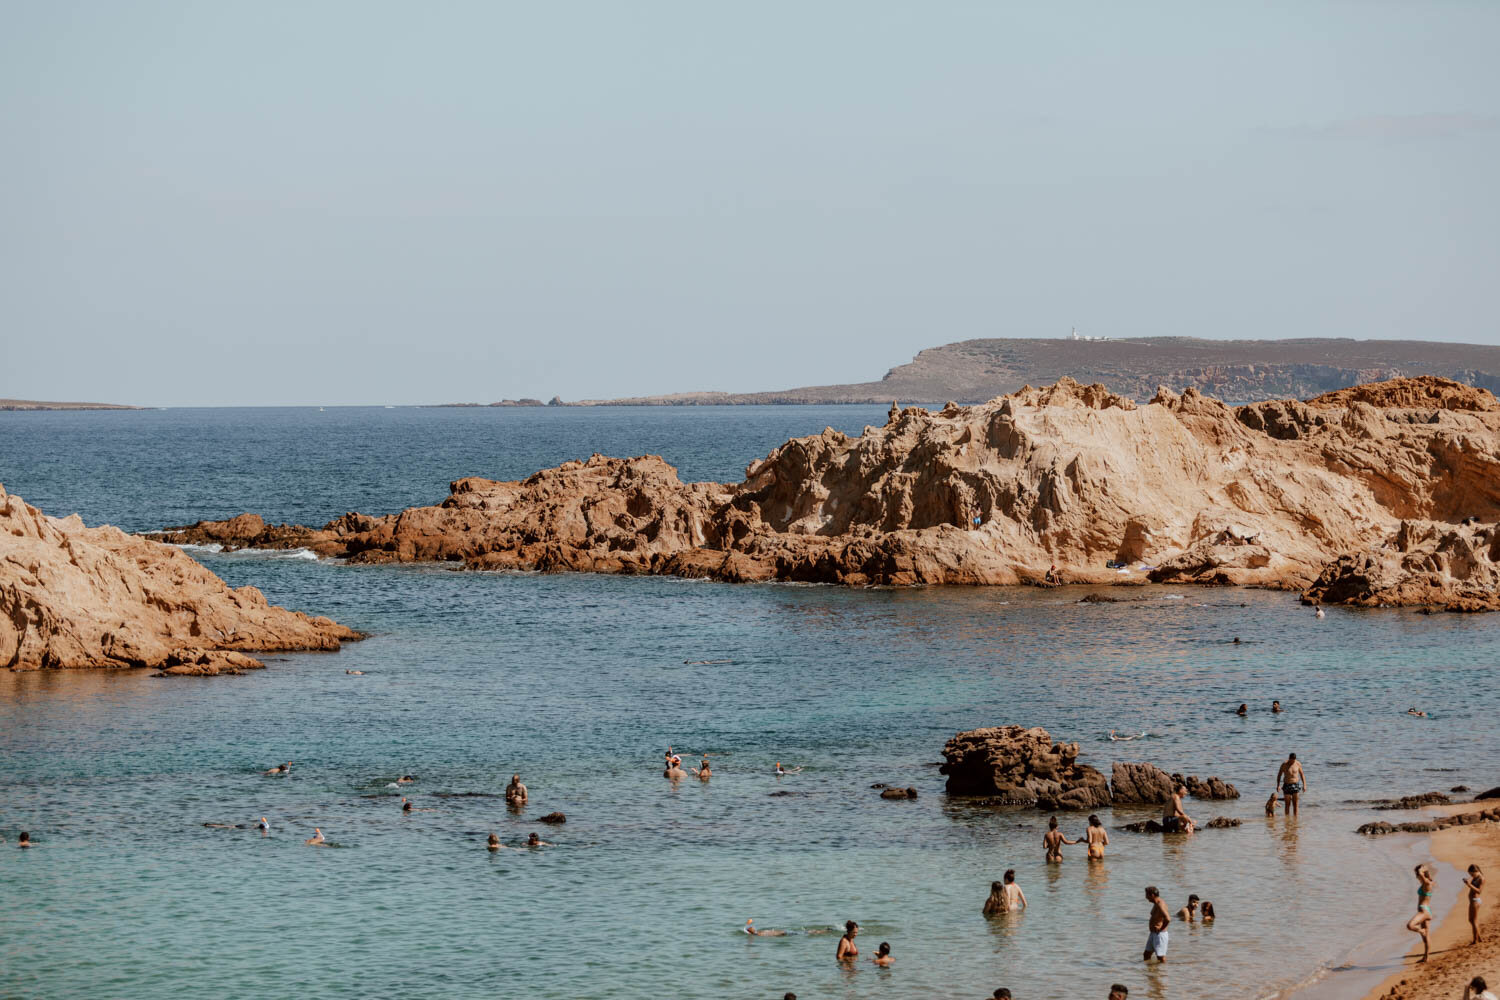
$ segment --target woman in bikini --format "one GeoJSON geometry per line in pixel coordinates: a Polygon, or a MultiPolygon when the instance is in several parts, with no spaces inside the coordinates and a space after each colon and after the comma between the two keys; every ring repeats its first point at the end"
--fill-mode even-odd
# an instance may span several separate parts
{"type": "Polygon", "coordinates": [[[1414,871],[1419,882],[1418,895],[1418,911],[1406,925],[1407,929],[1420,935],[1424,949],[1422,957],[1418,962],[1425,963],[1428,959],[1430,946],[1429,933],[1432,917],[1432,913],[1429,902],[1435,887],[1435,882],[1424,864],[1415,865],[1414,871]]]}
{"type": "Polygon", "coordinates": [[[1087,850],[1087,856],[1089,860],[1102,860],[1105,855],[1104,849],[1109,843],[1108,835],[1097,815],[1090,815],[1086,832],[1087,850]]]}
{"type": "Polygon", "coordinates": [[[860,926],[855,922],[851,920],[846,922],[844,935],[840,938],[836,950],[836,960],[841,961],[852,960],[858,956],[858,949],[854,942],[860,926]]]}
{"type": "Polygon", "coordinates": [[[1468,910],[1468,918],[1471,926],[1472,936],[1472,944],[1478,944],[1483,940],[1478,928],[1478,913],[1482,901],[1480,895],[1484,881],[1483,874],[1477,865],[1472,864],[1467,868],[1468,878],[1464,879],[1464,884],[1469,891],[1468,910]]]}

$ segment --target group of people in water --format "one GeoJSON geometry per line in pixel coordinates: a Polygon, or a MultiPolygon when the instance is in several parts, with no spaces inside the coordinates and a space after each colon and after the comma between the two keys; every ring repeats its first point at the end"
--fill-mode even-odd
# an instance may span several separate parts
{"type": "MultiPolygon", "coordinates": [[[[504,790],[504,799],[510,808],[519,809],[527,804],[530,792],[515,772],[504,790]]],[[[305,846],[333,846],[319,826],[315,828],[313,835],[304,841],[305,846]]],[[[554,846],[553,842],[542,840],[537,832],[531,832],[522,847],[535,848],[554,846]]],[[[279,776],[289,774],[294,764],[289,761],[261,772],[264,776],[279,776]]],[[[486,840],[486,848],[492,852],[507,848],[492,830],[486,840]]],[[[432,811],[425,809],[416,809],[411,800],[404,796],[400,799],[402,814],[410,814],[416,811],[432,811]]],[[[271,834],[271,824],[266,816],[262,816],[256,826],[263,837],[271,834]]],[[[409,774],[402,774],[393,784],[397,786],[416,783],[416,776],[409,774]]],[[[23,833],[21,846],[30,846],[29,834],[23,833]]]]}
{"type": "MultiPolygon", "coordinates": [[[[1419,935],[1423,946],[1423,953],[1418,963],[1426,963],[1430,953],[1430,931],[1433,918],[1430,901],[1436,887],[1436,877],[1429,865],[1422,863],[1414,866],[1414,873],[1418,882],[1417,899],[1417,912],[1406,924],[1407,929],[1419,935]]],[[[1484,876],[1478,865],[1469,864],[1463,884],[1468,893],[1467,914],[1471,929],[1471,944],[1478,944],[1483,940],[1478,922],[1484,876]]]]}

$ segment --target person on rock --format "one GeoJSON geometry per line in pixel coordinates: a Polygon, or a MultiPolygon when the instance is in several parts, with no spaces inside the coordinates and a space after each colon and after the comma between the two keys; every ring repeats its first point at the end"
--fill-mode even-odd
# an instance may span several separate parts
{"type": "Polygon", "coordinates": [[[1167,954],[1169,941],[1169,928],[1171,919],[1165,904],[1155,886],[1149,886],[1144,889],[1146,899],[1152,904],[1148,920],[1148,941],[1143,954],[1143,961],[1149,962],[1154,955],[1160,963],[1165,963],[1167,954]]]}
{"type": "Polygon", "coordinates": [[[1300,795],[1306,788],[1307,784],[1304,770],[1295,753],[1290,753],[1288,759],[1282,763],[1278,771],[1276,782],[1280,787],[1284,797],[1284,815],[1298,815],[1300,795]]]}
{"type": "Polygon", "coordinates": [[[1094,814],[1089,816],[1085,839],[1087,843],[1087,856],[1090,861],[1101,860],[1105,857],[1105,848],[1109,843],[1107,831],[1103,826],[1098,816],[1094,814]]]}
{"type": "Polygon", "coordinates": [[[1196,828],[1196,824],[1186,813],[1183,807],[1182,801],[1187,791],[1185,786],[1179,784],[1173,790],[1171,798],[1165,807],[1162,822],[1163,832],[1192,834],[1196,828]]]}
{"type": "Polygon", "coordinates": [[[527,788],[521,781],[518,773],[513,775],[511,780],[505,789],[504,796],[508,805],[520,807],[528,802],[529,794],[527,788]]]}
{"type": "Polygon", "coordinates": [[[1044,836],[1045,861],[1050,862],[1061,862],[1063,858],[1060,846],[1078,844],[1077,840],[1069,840],[1058,828],[1058,819],[1054,816],[1049,818],[1048,831],[1044,836]]]}

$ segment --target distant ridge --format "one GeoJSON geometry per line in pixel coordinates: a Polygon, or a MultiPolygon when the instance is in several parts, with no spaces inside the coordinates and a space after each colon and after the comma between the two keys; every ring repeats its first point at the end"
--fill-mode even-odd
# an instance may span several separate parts
{"type": "Polygon", "coordinates": [[[892,369],[879,381],[748,393],[699,392],[578,402],[566,405],[712,405],[925,402],[983,402],[1027,385],[1048,385],[1067,375],[1084,384],[1099,382],[1137,401],[1147,401],[1161,384],[1179,392],[1192,388],[1229,402],[1244,403],[1287,398],[1303,399],[1354,385],[1405,376],[1435,375],[1500,393],[1500,347],[1443,342],[1316,338],[1273,340],[1215,340],[1185,337],[1155,337],[1111,340],[995,338],[964,341],[924,350],[908,363],[892,369]]]}
{"type": "Polygon", "coordinates": [[[66,410],[137,410],[143,407],[127,405],[85,402],[61,402],[7,399],[0,399],[0,411],[66,410]]]}

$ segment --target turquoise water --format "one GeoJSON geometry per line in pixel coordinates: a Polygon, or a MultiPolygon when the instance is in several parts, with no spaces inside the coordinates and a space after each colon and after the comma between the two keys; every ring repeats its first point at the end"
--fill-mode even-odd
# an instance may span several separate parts
{"type": "MultiPolygon", "coordinates": [[[[1143,997],[1266,996],[1311,975],[1412,905],[1405,854],[1351,833],[1371,813],[1347,800],[1499,781],[1492,738],[1500,633],[1493,618],[1334,610],[1318,622],[1286,594],[1149,587],[1124,604],[1078,605],[1079,591],[734,586],[658,579],[460,573],[437,567],[355,567],[283,556],[196,554],[233,584],[255,583],[274,601],[326,613],[374,635],[338,654],[275,656],[263,673],[206,680],[153,680],[145,672],[0,674],[0,834],[0,995],[150,997],[188,988],[210,995],[632,997],[979,997],[1004,984],[1021,997],[1101,996],[1118,980],[1143,997]],[[1242,800],[1189,805],[1194,816],[1243,816],[1243,827],[1168,840],[1117,832],[1105,865],[1041,863],[1045,815],[948,801],[936,766],[944,740],[960,729],[1014,721],[1080,741],[1091,764],[1138,759],[1239,784],[1242,800]],[[1168,966],[1142,968],[1147,883],[1160,885],[1174,910],[1193,891],[1216,902],[1218,926],[1175,930],[1168,966]],[[858,919],[863,956],[889,940],[895,967],[834,963],[835,933],[752,939],[739,932],[747,916],[759,926],[816,931],[858,919]],[[1260,816],[1278,762],[1292,749],[1308,764],[1310,787],[1299,822],[1260,816]],[[1021,916],[989,922],[979,914],[990,882],[1014,867],[1032,906],[1021,916]],[[714,756],[714,780],[667,783],[658,763],[666,745],[714,756]],[[538,851],[482,849],[490,829],[514,845],[535,829],[557,846],[538,851]],[[511,814],[497,794],[516,770],[532,789],[530,806],[511,814]],[[872,782],[916,786],[917,801],[880,801],[872,782]],[[203,823],[251,824],[266,814],[273,835],[203,823]],[[1110,743],[1108,729],[1152,733],[1131,744],[1110,743]],[[286,779],[257,773],[288,758],[298,763],[286,779]],[[317,825],[337,849],[302,846],[317,825]],[[13,849],[21,828],[41,843],[29,853],[13,849]],[[535,822],[556,808],[569,816],[561,828],[535,822]],[[1401,714],[1411,703],[1433,712],[1427,721],[1401,714]],[[776,760],[803,771],[777,779],[776,760]]],[[[249,509],[306,521],[436,497],[459,474],[517,475],[613,440],[612,452],[662,451],[691,477],[725,477],[788,434],[879,420],[862,408],[702,411],[344,411],[335,430],[305,411],[174,411],[163,414],[0,414],[0,482],[28,500],[141,529],[249,509]]],[[[1105,813],[1109,827],[1141,815],[1105,813]]]]}

